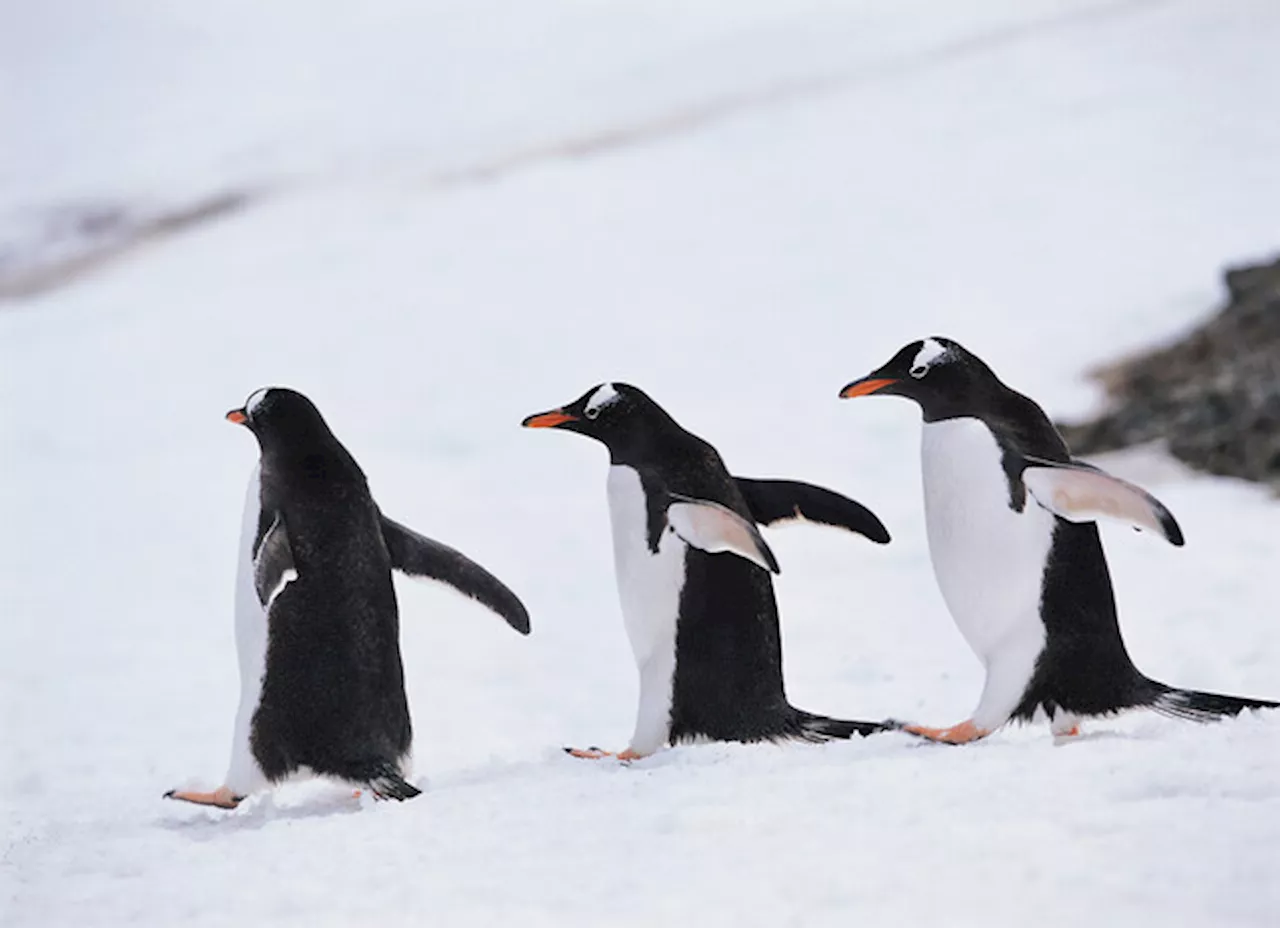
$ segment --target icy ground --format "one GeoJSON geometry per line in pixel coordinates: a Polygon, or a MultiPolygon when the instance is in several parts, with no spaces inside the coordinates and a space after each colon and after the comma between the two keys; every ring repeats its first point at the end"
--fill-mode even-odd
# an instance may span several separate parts
{"type": "MultiPolygon", "coordinates": [[[[256,203],[221,221],[141,248],[46,296],[0,306],[0,923],[9,926],[648,924],[1268,926],[1280,920],[1280,718],[1253,717],[1205,728],[1142,715],[1091,725],[1081,741],[1055,747],[1045,727],[1009,731],[959,750],[888,736],[826,746],[684,746],[627,767],[570,760],[561,744],[625,746],[636,689],[613,586],[601,448],[574,435],[522,432],[518,420],[608,378],[640,383],[743,475],[805,477],[873,506],[896,536],[886,549],[818,527],[773,531],[791,701],[814,712],[954,723],[974,705],[982,677],[935,591],[924,542],[915,408],[898,400],[837,401],[836,390],[921,334],[954,335],[1056,414],[1082,413],[1097,399],[1082,370],[1186,325],[1214,304],[1219,264],[1278,246],[1280,10],[1271,0],[1136,2],[639,2],[273,4],[174,0],[107,5],[55,0],[0,12],[0,77],[10,92],[0,157],[0,208],[18,215],[79,201],[180,204],[220,191],[260,190],[256,203]],[[221,415],[265,382],[307,391],[364,466],[386,511],[487,564],[526,599],[535,627],[529,640],[447,590],[401,583],[404,648],[423,798],[375,806],[330,783],[294,785],[228,814],[160,801],[166,788],[221,779],[238,691],[230,605],[239,509],[254,443],[221,415]]],[[[1105,531],[1129,647],[1146,673],[1179,685],[1274,697],[1280,694],[1276,503],[1247,485],[1174,474],[1128,460],[1178,516],[1189,540],[1181,551],[1119,528],[1105,531]]]]}

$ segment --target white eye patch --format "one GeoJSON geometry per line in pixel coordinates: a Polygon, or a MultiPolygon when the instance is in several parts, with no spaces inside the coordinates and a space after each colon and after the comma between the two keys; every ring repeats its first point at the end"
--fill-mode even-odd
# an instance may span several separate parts
{"type": "Polygon", "coordinates": [[[618,400],[620,395],[611,383],[604,383],[596,390],[589,399],[584,410],[586,416],[591,419],[596,418],[602,409],[618,400]]]}
{"type": "Polygon", "coordinates": [[[245,405],[245,411],[251,418],[257,407],[261,405],[270,389],[271,388],[261,388],[250,395],[245,405]]]}
{"type": "Polygon", "coordinates": [[[930,338],[923,341],[922,346],[915,358],[909,372],[911,376],[918,379],[924,377],[935,363],[945,358],[949,354],[949,350],[939,342],[930,338]]]}

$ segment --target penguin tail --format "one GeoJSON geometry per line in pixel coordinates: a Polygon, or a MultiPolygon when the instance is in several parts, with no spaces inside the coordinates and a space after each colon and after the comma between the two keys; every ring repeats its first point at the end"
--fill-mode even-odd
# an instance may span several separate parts
{"type": "Polygon", "coordinates": [[[1174,688],[1157,683],[1161,691],[1149,705],[1155,711],[1165,716],[1200,722],[1211,722],[1226,717],[1234,717],[1246,709],[1267,709],[1280,708],[1280,702],[1174,688]]]}
{"type": "Polygon", "coordinates": [[[897,726],[893,723],[835,719],[795,709],[792,723],[786,736],[812,743],[819,743],[835,740],[847,740],[856,735],[864,737],[884,731],[895,730],[897,726]]]}
{"type": "Polygon", "coordinates": [[[403,801],[419,795],[422,791],[404,779],[394,765],[388,763],[379,765],[366,782],[375,799],[403,801]]]}

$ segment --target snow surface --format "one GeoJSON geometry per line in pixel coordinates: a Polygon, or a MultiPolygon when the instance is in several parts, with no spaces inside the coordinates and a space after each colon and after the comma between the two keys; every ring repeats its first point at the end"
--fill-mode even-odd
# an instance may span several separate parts
{"type": "MultiPolygon", "coordinates": [[[[620,924],[1276,925],[1280,903],[1280,719],[1256,716],[1206,728],[1140,714],[1089,727],[1082,741],[1056,747],[1043,725],[954,750],[891,736],[824,746],[688,746],[627,766],[570,760],[561,744],[623,746],[633,718],[637,684],[613,586],[601,448],[576,436],[520,430],[519,420],[613,379],[638,383],[745,475],[803,477],[849,493],[875,509],[895,535],[888,548],[819,527],[766,532],[778,557],[789,696],[801,708],[856,717],[958,722],[976,703],[982,672],[945,612],[929,568],[920,498],[917,412],[893,400],[837,401],[838,388],[927,334],[955,336],[1058,415],[1081,414],[1098,401],[1082,370],[1189,324],[1218,298],[1217,268],[1276,248],[1280,10],[1272,1],[814,0],[309,3],[48,0],[0,11],[6,145],[0,146],[0,210],[11,216],[77,202],[191,203],[218,191],[258,190],[254,203],[220,221],[139,249],[60,291],[0,308],[0,597],[0,922],[7,926],[67,925],[620,924]],[[238,690],[232,609],[237,521],[254,443],[221,416],[256,387],[277,382],[308,392],[363,465],[387,513],[474,556],[521,593],[534,619],[531,639],[443,589],[401,583],[405,659],[423,798],[375,807],[330,783],[294,785],[228,814],[160,801],[167,788],[216,784],[225,767],[238,690]]],[[[1253,486],[1168,473],[1137,462],[1188,534],[1185,550],[1116,527],[1105,530],[1129,648],[1146,673],[1179,685],[1274,697],[1280,692],[1280,638],[1275,613],[1276,503],[1253,486]]]]}

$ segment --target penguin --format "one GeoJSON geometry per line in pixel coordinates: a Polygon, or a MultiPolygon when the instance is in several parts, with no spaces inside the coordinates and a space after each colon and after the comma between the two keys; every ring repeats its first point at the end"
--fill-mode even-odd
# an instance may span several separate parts
{"type": "Polygon", "coordinates": [[[733,478],[715,448],[684,429],[642,390],[624,383],[597,384],[570,405],[526,417],[524,427],[565,429],[593,438],[607,446],[611,461],[607,483],[617,583],[624,622],[639,672],[640,691],[634,731],[628,748],[615,754],[597,749],[565,749],[575,756],[593,759],[611,755],[628,762],[651,754],[665,746],[700,739],[737,742],[793,740],[819,742],[881,731],[880,723],[834,719],[806,712],[788,704],[783,685],[778,615],[771,577],[780,568],[757,527],[797,519],[842,527],[883,545],[891,539],[882,522],[865,507],[827,489],[794,481],[733,478]]]}
{"type": "Polygon", "coordinates": [[[1141,707],[1174,717],[1204,722],[1250,709],[1277,707],[1276,702],[1174,688],[1144,676],[1131,661],[1121,635],[1111,580],[1096,521],[1112,518],[1182,547],[1183,533],[1171,512],[1148,492],[1073,457],[1060,434],[1037,403],[1005,385],[983,361],[951,339],[934,337],[910,343],[878,370],[843,387],[841,398],[892,394],[916,401],[923,413],[922,467],[927,536],[935,576],[950,614],[987,671],[984,688],[971,718],[950,727],[903,726],[910,733],[939,742],[964,743],[983,738],[1012,720],[1026,722],[1045,714],[1056,737],[1078,736],[1081,720],[1141,707]]]}
{"type": "Polygon", "coordinates": [[[494,611],[522,635],[530,633],[529,615],[518,598],[495,577],[456,551],[383,516],[370,493],[364,473],[307,397],[290,389],[269,386],[252,393],[244,407],[227,412],[226,419],[249,429],[258,441],[261,457],[251,476],[244,509],[235,605],[241,688],[229,768],[224,784],[212,792],[170,790],[165,798],[233,809],[247,796],[299,775],[329,776],[369,790],[376,799],[406,800],[421,792],[407,780],[412,734],[399,645],[399,618],[391,571],[445,583],[494,611]]]}

